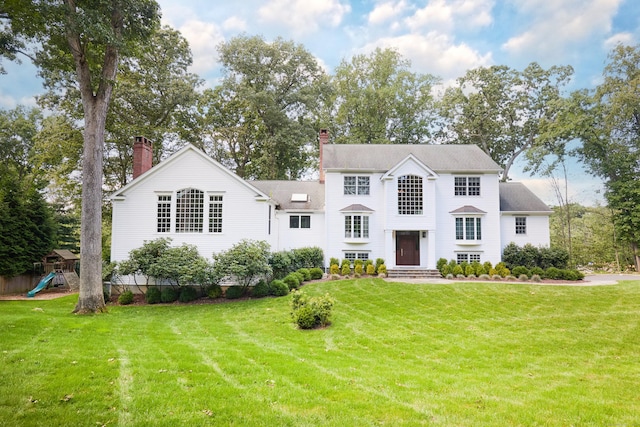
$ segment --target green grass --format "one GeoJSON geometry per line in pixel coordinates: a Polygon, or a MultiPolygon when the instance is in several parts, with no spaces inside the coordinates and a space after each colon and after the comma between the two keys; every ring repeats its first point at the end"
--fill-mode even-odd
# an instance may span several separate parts
{"type": "Polygon", "coordinates": [[[47,301],[0,301],[0,426],[88,426],[105,425],[138,426],[214,425],[261,426],[370,426],[374,425],[511,426],[567,426],[638,425],[640,421],[640,323],[640,282],[626,282],[618,286],[576,287],[494,284],[411,285],[366,279],[316,283],[303,288],[310,295],[329,293],[336,299],[331,327],[321,330],[297,331],[289,318],[289,297],[207,305],[113,306],[106,315],[72,316],[77,296],[47,301]]]}

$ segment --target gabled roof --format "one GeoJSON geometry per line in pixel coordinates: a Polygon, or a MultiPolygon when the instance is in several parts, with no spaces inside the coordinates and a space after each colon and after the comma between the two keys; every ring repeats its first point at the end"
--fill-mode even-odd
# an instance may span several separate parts
{"type": "Polygon", "coordinates": [[[268,196],[256,187],[244,180],[221,164],[206,154],[205,152],[191,144],[187,145],[171,155],[166,159],[150,169],[115,192],[109,198],[116,199],[123,197],[132,188],[149,179],[162,170],[168,167],[179,158],[190,153],[195,153],[203,159],[211,164],[211,166],[217,168],[231,177],[255,193],[256,198],[260,198],[268,200],[268,196]]]}
{"type": "Polygon", "coordinates": [[[433,177],[437,177],[437,174],[426,165],[419,159],[414,156],[413,154],[409,154],[408,156],[401,160],[388,170],[386,172],[382,177],[383,180],[395,174],[397,170],[401,168],[405,164],[409,162],[414,162],[427,172],[429,176],[433,177]]]}
{"type": "Polygon", "coordinates": [[[503,169],[476,145],[449,145],[381,144],[323,144],[323,169],[328,170],[386,172],[411,155],[421,162],[427,167],[437,173],[443,172],[500,173],[503,169]]]}
{"type": "Polygon", "coordinates": [[[352,204],[340,210],[342,212],[374,212],[374,210],[368,207],[361,204],[352,204]]]}
{"type": "Polygon", "coordinates": [[[552,210],[528,188],[524,184],[517,182],[499,182],[500,204],[500,212],[507,212],[530,213],[546,213],[550,214],[552,210]]]}
{"type": "Polygon", "coordinates": [[[486,214],[486,212],[480,209],[473,206],[467,205],[461,207],[450,212],[452,214],[486,214]]]}
{"type": "Polygon", "coordinates": [[[320,211],[324,209],[325,186],[317,181],[303,181],[267,180],[265,181],[248,181],[255,187],[274,200],[282,210],[303,210],[320,211]],[[292,194],[307,194],[307,201],[302,202],[292,201],[292,194]]]}

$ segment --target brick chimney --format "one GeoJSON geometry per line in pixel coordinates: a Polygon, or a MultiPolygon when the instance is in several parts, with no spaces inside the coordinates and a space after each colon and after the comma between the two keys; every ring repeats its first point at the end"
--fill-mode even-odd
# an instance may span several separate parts
{"type": "Polygon", "coordinates": [[[138,135],[135,139],[133,149],[133,180],[147,171],[152,168],[152,143],[146,138],[138,135]]]}
{"type": "Polygon", "coordinates": [[[324,185],[325,181],[325,173],[323,167],[323,151],[324,145],[328,143],[329,135],[327,129],[321,129],[319,135],[319,182],[324,185]]]}

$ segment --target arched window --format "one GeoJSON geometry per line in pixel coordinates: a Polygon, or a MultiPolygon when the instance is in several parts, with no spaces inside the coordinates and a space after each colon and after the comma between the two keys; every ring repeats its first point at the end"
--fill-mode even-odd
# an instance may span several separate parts
{"type": "Polygon", "coordinates": [[[176,206],[176,233],[203,233],[204,207],[204,193],[196,189],[189,188],[177,191],[176,206]]]}
{"type": "Polygon", "coordinates": [[[406,175],[398,177],[398,214],[403,215],[421,215],[423,212],[423,181],[422,177],[414,175],[406,175]]]}

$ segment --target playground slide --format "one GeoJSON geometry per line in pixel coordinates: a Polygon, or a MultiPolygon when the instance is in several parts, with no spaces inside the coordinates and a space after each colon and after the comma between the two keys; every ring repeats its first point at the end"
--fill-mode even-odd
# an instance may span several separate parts
{"type": "Polygon", "coordinates": [[[45,288],[52,279],[56,276],[56,272],[51,272],[41,280],[35,288],[27,293],[27,297],[31,298],[35,296],[35,294],[39,292],[45,288]]]}

